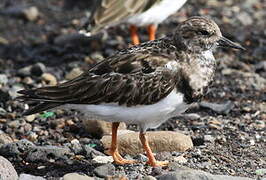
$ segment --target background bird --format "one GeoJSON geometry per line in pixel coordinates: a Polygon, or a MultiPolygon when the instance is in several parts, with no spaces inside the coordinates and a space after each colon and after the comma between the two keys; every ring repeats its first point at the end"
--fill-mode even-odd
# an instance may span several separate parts
{"type": "Polygon", "coordinates": [[[110,150],[115,162],[119,164],[133,163],[132,160],[123,159],[118,152],[117,147],[117,129],[120,122],[124,122],[128,124],[136,124],[140,126],[140,139],[147,154],[148,158],[148,164],[155,166],[164,166],[168,163],[156,161],[149,146],[145,133],[147,129],[157,127],[168,119],[185,111],[191,103],[199,101],[204,95],[213,79],[216,67],[216,61],[211,51],[219,46],[243,49],[243,47],[223,37],[219,28],[215,22],[207,18],[199,17],[193,17],[181,23],[180,23],[175,31],[167,36],[157,40],[151,41],[120,51],[97,64],[86,72],[74,79],[55,86],[37,88],[37,89],[18,91],[23,95],[19,99],[36,101],[40,104],[25,112],[25,115],[28,115],[57,107],[75,109],[80,111],[85,114],[92,114],[106,121],[112,122],[112,144],[110,150]]]}
{"type": "Polygon", "coordinates": [[[130,34],[132,41],[134,45],[139,44],[140,42],[137,32],[137,27],[147,27],[149,35],[149,40],[154,40],[156,31],[158,24],[165,20],[169,16],[174,13],[183,6],[186,0],[125,0],[98,0],[94,6],[94,9],[90,18],[88,27],[87,27],[90,35],[95,34],[108,27],[116,25],[120,23],[128,23],[130,26],[130,34]]]}

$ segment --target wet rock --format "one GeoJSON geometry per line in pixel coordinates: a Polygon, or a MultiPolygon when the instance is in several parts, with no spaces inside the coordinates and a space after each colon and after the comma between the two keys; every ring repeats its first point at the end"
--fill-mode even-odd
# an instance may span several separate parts
{"type": "Polygon", "coordinates": [[[28,174],[23,174],[25,173],[21,174],[20,175],[18,180],[46,180],[46,179],[40,176],[36,176],[28,174]]]}
{"type": "Polygon", "coordinates": [[[75,68],[71,70],[65,77],[65,79],[70,80],[75,78],[83,73],[83,71],[79,68],[75,68]]]}
{"type": "Polygon", "coordinates": [[[3,180],[16,180],[18,179],[18,175],[12,164],[5,158],[1,156],[0,157],[0,179],[3,180]]]}
{"type": "Polygon", "coordinates": [[[97,176],[102,178],[106,178],[105,177],[114,175],[115,171],[115,169],[114,165],[108,163],[108,164],[103,165],[96,167],[93,171],[96,175],[97,176]]]}
{"type": "Polygon", "coordinates": [[[114,161],[112,156],[97,156],[91,160],[93,161],[91,162],[96,163],[103,164],[112,163],[114,161]]]}
{"type": "Polygon", "coordinates": [[[30,151],[29,152],[26,159],[28,160],[26,161],[37,162],[44,162],[57,160],[62,159],[67,159],[67,156],[71,156],[72,155],[70,149],[65,147],[49,146],[36,146],[36,148],[30,151]]]}
{"type": "Polygon", "coordinates": [[[64,175],[62,180],[94,180],[95,178],[87,176],[87,175],[79,173],[69,173],[64,175]]]}
{"type": "MultiPolygon", "coordinates": [[[[112,131],[112,123],[100,120],[94,120],[90,118],[90,119],[83,117],[82,120],[84,127],[87,131],[89,133],[94,136],[98,138],[100,138],[104,135],[110,135],[112,131]]],[[[119,128],[119,130],[126,129],[126,127],[125,123],[120,123],[119,128]]]]}
{"type": "Polygon", "coordinates": [[[23,139],[16,142],[8,143],[10,144],[5,144],[0,147],[0,154],[7,156],[11,156],[15,157],[24,154],[26,152],[28,152],[36,148],[36,146],[31,142],[25,139],[23,139]]]}
{"type": "Polygon", "coordinates": [[[1,131],[0,132],[0,145],[4,144],[8,144],[13,142],[12,138],[8,135],[5,133],[1,131]]]}
{"type": "Polygon", "coordinates": [[[52,86],[57,84],[57,81],[55,76],[49,73],[43,73],[45,74],[41,74],[43,75],[41,76],[44,83],[44,84],[49,85],[51,85],[52,86]]]}
{"type": "MultiPolygon", "coordinates": [[[[167,131],[155,131],[153,132],[147,132],[147,136],[150,146],[154,153],[159,152],[164,152],[162,151],[169,152],[178,151],[183,152],[193,147],[192,141],[190,137],[183,134],[177,132],[167,131]]],[[[139,139],[139,133],[137,132],[132,132],[121,135],[118,135],[119,151],[121,154],[125,154],[136,155],[144,152],[143,149],[142,145],[139,139]]],[[[103,144],[105,149],[109,148],[111,144],[111,136],[104,136],[101,140],[103,144]]]]}
{"type": "Polygon", "coordinates": [[[219,114],[227,114],[233,109],[234,105],[234,103],[230,101],[225,102],[227,103],[220,104],[205,102],[203,101],[199,103],[200,107],[205,108],[206,108],[210,109],[219,114]]]}
{"type": "Polygon", "coordinates": [[[251,178],[239,177],[233,176],[217,175],[213,175],[209,173],[203,171],[195,170],[178,170],[175,172],[173,172],[161,175],[156,177],[158,180],[185,180],[189,179],[198,180],[226,180],[252,180],[251,178]]]}

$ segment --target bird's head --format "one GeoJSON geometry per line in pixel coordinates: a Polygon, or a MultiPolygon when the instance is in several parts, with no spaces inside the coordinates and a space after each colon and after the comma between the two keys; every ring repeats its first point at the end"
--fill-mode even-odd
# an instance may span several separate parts
{"type": "Polygon", "coordinates": [[[185,21],[179,24],[175,33],[175,38],[177,43],[181,43],[182,41],[182,46],[189,51],[198,52],[209,50],[211,50],[218,46],[231,48],[240,49],[244,50],[244,48],[240,45],[227,39],[228,38],[223,37],[219,27],[218,26],[214,21],[208,18],[204,17],[194,16],[196,17],[192,17],[185,21]]]}

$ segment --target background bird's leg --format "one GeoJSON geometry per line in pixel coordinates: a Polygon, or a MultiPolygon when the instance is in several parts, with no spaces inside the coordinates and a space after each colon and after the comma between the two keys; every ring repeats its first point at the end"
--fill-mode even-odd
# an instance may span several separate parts
{"type": "Polygon", "coordinates": [[[119,153],[118,151],[117,144],[117,131],[119,126],[119,122],[116,122],[112,123],[112,140],[111,144],[110,153],[112,156],[115,162],[115,163],[120,164],[129,164],[134,163],[137,161],[131,160],[127,160],[123,158],[122,157],[119,153]]]}
{"type": "Polygon", "coordinates": [[[133,42],[134,45],[138,45],[140,43],[139,38],[137,32],[137,27],[134,25],[130,25],[130,32],[131,38],[133,42]]]}
{"type": "Polygon", "coordinates": [[[166,161],[156,161],[151,149],[148,143],[148,141],[146,137],[146,134],[141,132],[140,131],[139,137],[144,149],[145,149],[148,159],[149,159],[147,163],[148,164],[154,167],[157,166],[164,166],[168,165],[168,162],[166,161]]]}
{"type": "Polygon", "coordinates": [[[157,28],[156,25],[152,24],[148,26],[149,40],[155,40],[155,36],[157,28]]]}

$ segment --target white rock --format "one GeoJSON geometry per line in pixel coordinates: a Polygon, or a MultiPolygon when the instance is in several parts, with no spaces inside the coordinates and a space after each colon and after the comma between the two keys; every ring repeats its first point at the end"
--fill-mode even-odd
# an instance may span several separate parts
{"type": "Polygon", "coordinates": [[[40,176],[36,176],[28,174],[20,174],[19,179],[20,180],[46,180],[46,179],[40,176]]]}
{"type": "Polygon", "coordinates": [[[77,173],[69,173],[64,175],[62,180],[94,180],[94,178],[93,177],[89,177],[89,176],[77,173]]]}
{"type": "Polygon", "coordinates": [[[12,164],[5,158],[1,156],[0,157],[0,176],[1,174],[0,179],[3,180],[16,180],[18,179],[18,175],[12,164]]]}
{"type": "Polygon", "coordinates": [[[108,163],[112,163],[113,161],[113,160],[112,156],[97,156],[91,160],[93,161],[91,162],[95,163],[104,164],[108,163]]]}

